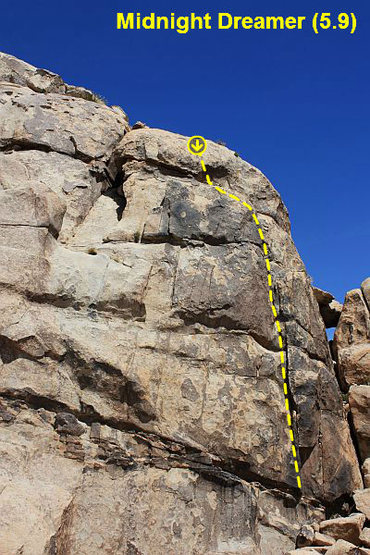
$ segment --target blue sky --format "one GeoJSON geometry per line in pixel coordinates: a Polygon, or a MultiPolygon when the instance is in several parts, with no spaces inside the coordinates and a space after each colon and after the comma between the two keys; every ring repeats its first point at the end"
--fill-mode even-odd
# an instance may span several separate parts
{"type": "Polygon", "coordinates": [[[19,0],[3,7],[0,23],[0,50],[13,54],[34,64],[60,73],[66,81],[91,88],[106,98],[109,103],[122,105],[133,123],[139,119],[152,127],[160,127],[187,135],[200,134],[215,140],[221,140],[265,173],[281,194],[290,214],[294,240],[315,285],[329,290],[341,301],[347,290],[357,287],[370,272],[369,257],[370,233],[369,218],[370,202],[369,183],[370,167],[369,144],[370,103],[369,98],[370,2],[242,2],[214,1],[177,3],[133,1],[111,2],[94,1],[30,2],[19,0]],[[227,12],[237,15],[311,15],[324,10],[335,14],[352,11],[357,15],[358,27],[356,34],[335,30],[314,34],[308,23],[303,31],[223,31],[215,29],[180,35],[174,31],[116,31],[116,12],[131,12],[185,15],[193,11],[201,15],[208,12],[215,18],[218,12],[227,12]]]}

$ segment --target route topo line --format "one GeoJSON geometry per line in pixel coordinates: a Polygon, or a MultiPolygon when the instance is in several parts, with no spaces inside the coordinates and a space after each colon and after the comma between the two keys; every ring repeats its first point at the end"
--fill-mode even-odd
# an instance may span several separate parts
{"type": "Polygon", "coordinates": [[[261,241],[267,272],[267,277],[269,293],[269,302],[274,317],[274,321],[278,335],[281,371],[283,380],[283,387],[288,428],[288,430],[296,475],[297,484],[299,489],[302,488],[294,435],[292,425],[292,420],[288,395],[287,374],[282,331],[274,301],[272,286],[272,280],[271,269],[268,246],[255,211],[251,205],[233,194],[214,184],[208,172],[202,156],[206,150],[207,146],[206,140],[200,136],[192,136],[187,143],[189,152],[195,156],[199,156],[202,169],[205,175],[207,183],[215,189],[219,194],[224,195],[235,202],[239,202],[251,212],[254,223],[257,228],[261,241]]]}

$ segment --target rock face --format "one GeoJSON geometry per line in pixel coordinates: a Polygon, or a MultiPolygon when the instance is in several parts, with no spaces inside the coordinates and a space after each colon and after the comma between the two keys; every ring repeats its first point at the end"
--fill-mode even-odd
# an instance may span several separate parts
{"type": "Polygon", "coordinates": [[[363,461],[370,457],[370,386],[366,386],[351,386],[349,394],[349,401],[353,422],[353,426],[356,436],[361,459],[363,461]]]}
{"type": "Polygon", "coordinates": [[[336,355],[339,378],[343,389],[355,384],[362,385],[370,384],[370,343],[369,280],[365,280],[362,285],[362,288],[353,290],[347,293],[344,305],[334,337],[334,350],[336,355]]]}
{"type": "Polygon", "coordinates": [[[219,194],[207,184],[198,159],[187,151],[185,136],[143,127],[131,130],[123,111],[97,103],[94,93],[64,84],[61,77],[2,54],[0,64],[0,248],[3,262],[0,271],[0,419],[1,476],[0,551],[5,554],[84,553],[170,554],[207,553],[283,554],[293,549],[301,526],[324,519],[323,507],[362,487],[362,480],[318,306],[310,282],[292,240],[287,212],[277,192],[259,171],[224,147],[209,142],[204,162],[216,183],[253,205],[269,245],[275,302],[282,328],[294,432],[303,488],[298,490],[288,432],[277,335],[270,307],[265,262],[260,238],[248,211],[219,194]]]}

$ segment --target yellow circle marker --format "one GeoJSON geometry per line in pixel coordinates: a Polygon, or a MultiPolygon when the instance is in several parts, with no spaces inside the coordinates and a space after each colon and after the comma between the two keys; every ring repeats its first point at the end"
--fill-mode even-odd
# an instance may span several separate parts
{"type": "Polygon", "coordinates": [[[199,136],[192,136],[188,141],[187,146],[190,153],[196,155],[201,156],[205,151],[207,147],[207,143],[205,139],[203,137],[199,136]]]}

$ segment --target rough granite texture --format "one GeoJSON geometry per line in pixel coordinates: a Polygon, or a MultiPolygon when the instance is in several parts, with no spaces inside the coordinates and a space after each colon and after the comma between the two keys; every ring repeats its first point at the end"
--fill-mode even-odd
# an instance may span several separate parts
{"type": "MultiPolygon", "coordinates": [[[[302,480],[302,492],[297,487],[286,420],[277,338],[268,298],[266,272],[261,242],[247,209],[220,196],[206,183],[198,160],[186,150],[187,137],[156,129],[131,129],[122,109],[104,106],[91,91],[66,85],[59,76],[33,67],[7,55],[0,55],[0,312],[0,552],[5,555],[72,554],[243,554],[278,555],[294,550],[297,534],[304,524],[325,519],[324,508],[364,487],[318,304],[304,266],[292,241],[287,211],[278,193],[262,173],[226,148],[210,142],[204,159],[214,181],[253,204],[269,246],[275,298],[285,342],[292,416],[302,480]]],[[[354,388],[351,402],[362,407],[354,388]]],[[[341,373],[350,385],[351,371],[341,373]]]]}

